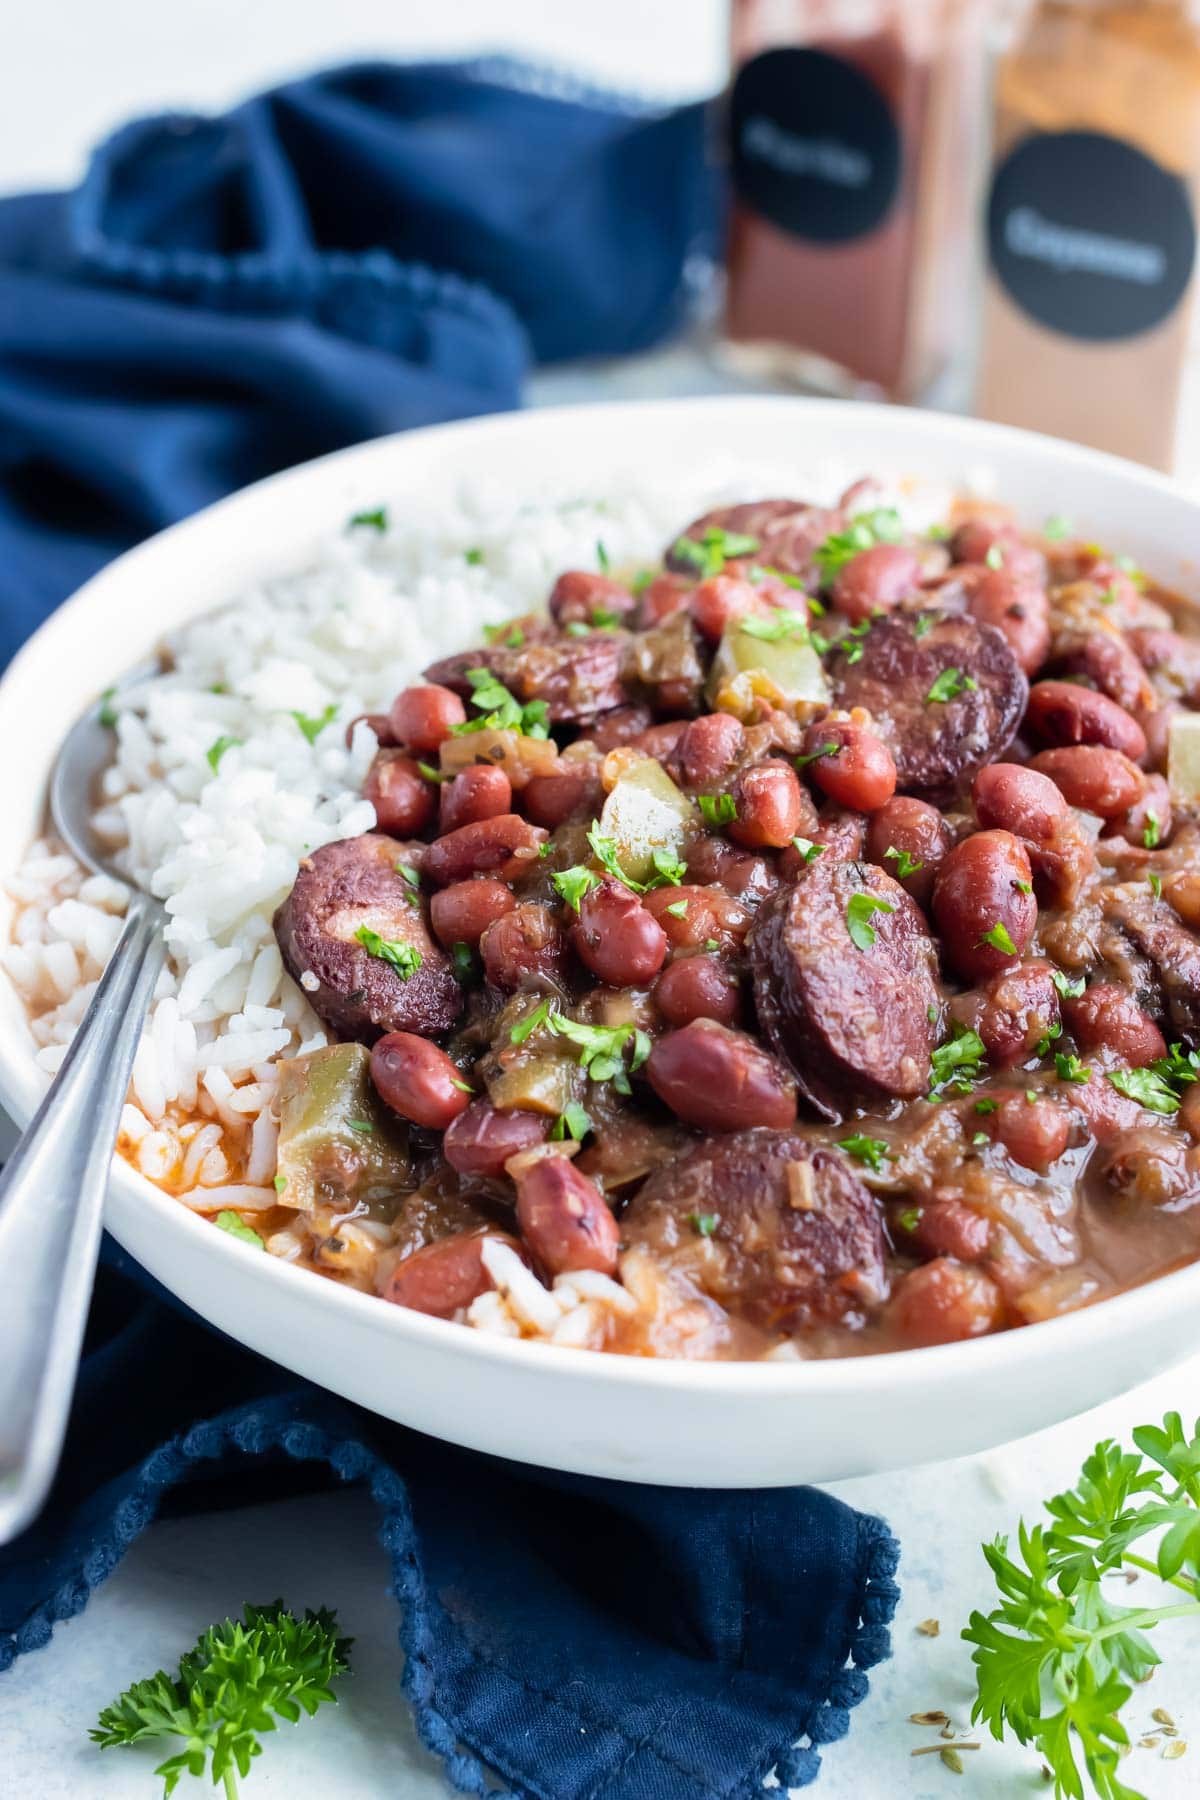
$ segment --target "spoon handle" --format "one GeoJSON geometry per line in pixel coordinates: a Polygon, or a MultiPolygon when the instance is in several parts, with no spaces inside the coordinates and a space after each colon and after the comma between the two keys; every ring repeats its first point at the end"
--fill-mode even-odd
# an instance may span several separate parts
{"type": "Polygon", "coordinates": [[[97,1261],[105,1196],[118,1127],[141,1031],[165,953],[160,907],[135,893],[117,945],[54,1082],[0,1177],[0,1536],[0,1544],[9,1542],[34,1519],[58,1470],[97,1261]]]}

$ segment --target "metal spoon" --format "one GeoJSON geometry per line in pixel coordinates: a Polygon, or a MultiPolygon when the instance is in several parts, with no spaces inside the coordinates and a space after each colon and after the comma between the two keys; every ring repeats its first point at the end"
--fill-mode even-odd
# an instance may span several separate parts
{"type": "MultiPolygon", "coordinates": [[[[147,894],[134,889],[118,943],[56,1078],[0,1177],[0,1259],[4,1296],[0,1317],[0,1543],[7,1543],[33,1521],[45,1500],[59,1464],[94,1278],[110,1167],[138,1041],[164,957],[165,909],[147,894]]],[[[81,864],[128,884],[128,877],[108,865],[89,827],[96,780],[112,759],[113,741],[94,704],[75,724],[60,747],[50,783],[50,811],[56,831],[81,864]]],[[[118,692],[160,670],[156,663],[131,671],[118,692]]]]}

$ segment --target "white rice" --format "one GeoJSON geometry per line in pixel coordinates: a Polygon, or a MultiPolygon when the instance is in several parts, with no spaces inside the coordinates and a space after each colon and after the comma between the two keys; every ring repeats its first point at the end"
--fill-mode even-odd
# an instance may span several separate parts
{"type": "MultiPolygon", "coordinates": [[[[345,745],[346,725],[360,713],[386,711],[395,693],[437,657],[479,641],[482,626],[539,607],[562,568],[596,566],[598,541],[615,568],[652,562],[687,521],[710,504],[777,491],[830,500],[863,471],[847,467],[750,469],[710,466],[705,477],[634,486],[625,476],[601,499],[562,492],[518,502],[498,491],[474,492],[414,519],[409,497],[382,495],[392,527],[345,529],[331,538],[320,561],[300,575],[265,582],[179,632],[169,643],[172,666],[120,710],[96,822],[120,868],[166,903],[169,956],[137,1057],[120,1148],[145,1175],[199,1210],[260,1210],[273,1202],[275,1127],[271,1114],[277,1060],[323,1046],[326,1038],[302,988],[285,974],[272,931],[272,914],[291,888],[302,855],[329,841],[371,830],[376,818],[360,791],[377,742],[364,722],[345,745]],[[332,707],[329,723],[306,734],[294,715],[316,722],[332,707]]],[[[126,892],[108,877],[87,875],[49,839],[37,842],[7,883],[16,911],[2,965],[28,1005],[38,1064],[55,1073],[120,931],[126,892]]],[[[615,1302],[577,1286],[512,1308],[489,1297],[478,1323],[496,1330],[584,1331],[562,1326],[564,1301],[586,1312],[615,1302]]],[[[915,525],[943,516],[948,494],[880,491],[879,502],[899,504],[915,525]]],[[[279,1255],[298,1253],[288,1231],[269,1240],[279,1255]]]]}

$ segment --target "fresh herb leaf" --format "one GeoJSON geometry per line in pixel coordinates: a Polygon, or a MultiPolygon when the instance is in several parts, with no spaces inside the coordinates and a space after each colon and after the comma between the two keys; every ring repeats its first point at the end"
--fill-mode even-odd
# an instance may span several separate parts
{"type": "Polygon", "coordinates": [[[987,567],[994,571],[1001,569],[1004,565],[1004,552],[1000,545],[994,543],[989,548],[984,559],[987,567]]]}
{"type": "Polygon", "coordinates": [[[1022,893],[1027,895],[1033,892],[1032,883],[1018,878],[1014,883],[1017,890],[1022,893]]]}
{"type": "Polygon", "coordinates": [[[1056,968],[1051,972],[1051,979],[1056,990],[1062,998],[1078,998],[1084,993],[1086,984],[1085,976],[1069,977],[1062,971],[1056,968]]]}
{"type": "Polygon", "coordinates": [[[221,761],[226,752],[232,748],[239,746],[244,741],[235,736],[221,735],[214,742],[206,752],[206,760],[213,774],[217,773],[221,761]]]}
{"type": "Polygon", "coordinates": [[[504,648],[517,649],[524,645],[526,635],[518,623],[502,622],[494,625],[484,625],[483,630],[485,641],[490,644],[500,643],[504,648]]]}
{"type": "Polygon", "coordinates": [[[465,941],[456,941],[451,948],[451,963],[453,976],[460,986],[469,987],[476,985],[477,970],[475,958],[471,948],[465,941]]]}
{"type": "Polygon", "coordinates": [[[916,1231],[920,1223],[922,1212],[920,1207],[910,1207],[898,1215],[898,1225],[904,1231],[911,1234],[916,1231]]]}
{"type": "Polygon", "coordinates": [[[348,519],[348,527],[362,527],[369,528],[381,533],[388,529],[388,516],[387,509],[381,506],[375,509],[357,512],[348,519]]]}
{"type": "Polygon", "coordinates": [[[1151,873],[1148,877],[1148,884],[1155,899],[1161,899],[1162,895],[1162,878],[1156,873],[1151,873]]]}
{"type": "Polygon", "coordinates": [[[688,907],[688,903],[685,899],[666,905],[665,912],[670,915],[677,918],[682,918],[686,917],[688,907]]]}
{"type": "Polygon", "coordinates": [[[1073,530],[1073,523],[1062,514],[1055,514],[1047,518],[1043,527],[1043,536],[1050,541],[1060,541],[1070,536],[1073,530]]]}
{"type": "Polygon", "coordinates": [[[681,886],[687,872],[686,864],[676,858],[666,849],[658,848],[651,853],[655,874],[646,887],[646,891],[665,886],[681,886]]]}
{"type": "Polygon", "coordinates": [[[816,843],[806,837],[796,836],[791,840],[793,846],[801,857],[805,865],[810,865],[827,849],[826,845],[816,843]]]}
{"type": "Polygon", "coordinates": [[[705,1238],[711,1237],[715,1231],[719,1222],[719,1215],[715,1213],[694,1213],[687,1214],[687,1220],[696,1234],[705,1238]]]}
{"type": "Polygon", "coordinates": [[[630,584],[630,590],[635,597],[640,597],[657,577],[659,571],[651,569],[642,569],[636,573],[630,584]]]}
{"type": "Polygon", "coordinates": [[[295,721],[309,744],[314,744],[317,738],[336,716],[338,708],[336,703],[331,702],[323,710],[321,714],[314,716],[308,716],[299,711],[292,710],[290,715],[295,721]]]}
{"type": "Polygon", "coordinates": [[[556,1008],[547,1013],[545,1023],[551,1032],[574,1044],[580,1050],[579,1065],[593,1082],[611,1081],[616,1092],[627,1095],[631,1092],[629,1076],[644,1064],[650,1054],[651,1044],[649,1037],[632,1023],[614,1027],[591,1026],[571,1019],[556,1008]]]}
{"type": "Polygon", "coordinates": [[[1146,814],[1146,822],[1143,830],[1142,839],[1144,847],[1149,850],[1153,850],[1159,845],[1161,835],[1160,822],[1157,814],[1149,810],[1146,814]]]}
{"type": "Polygon", "coordinates": [[[915,859],[906,851],[899,850],[894,846],[889,846],[885,852],[885,859],[894,859],[896,864],[895,872],[896,878],[902,881],[925,867],[925,862],[919,859],[915,859]]]}
{"type": "Polygon", "coordinates": [[[211,1768],[211,1782],[224,1785],[226,1800],[238,1800],[238,1776],[245,1777],[262,1749],[259,1735],[275,1729],[275,1716],[293,1723],[326,1702],[336,1702],[331,1683],[347,1671],[352,1640],[337,1636],[337,1615],[330,1610],[307,1611],[301,1620],[277,1601],[264,1607],[246,1605],[242,1622],[227,1620],[208,1628],[181,1659],[174,1678],[162,1671],[134,1684],[103,1710],[89,1737],[104,1749],[159,1738],[182,1738],[185,1747],[157,1768],[169,1797],[185,1773],[201,1778],[211,1768]]]}
{"type": "Polygon", "coordinates": [[[1178,1111],[1180,1096],[1156,1067],[1107,1071],[1107,1078],[1116,1090],[1151,1111],[1164,1115],[1170,1115],[1178,1111]]]}
{"type": "Polygon", "coordinates": [[[903,527],[898,512],[892,508],[881,508],[854,515],[845,531],[829,535],[813,554],[823,585],[830,585],[842,568],[858,553],[877,544],[899,542],[903,536],[903,527]]]}
{"type": "Polygon", "coordinates": [[[610,569],[610,560],[603,540],[598,539],[595,545],[597,564],[601,572],[607,575],[610,569]]]}
{"type": "Polygon", "coordinates": [[[594,607],[590,615],[590,621],[593,628],[600,630],[608,630],[617,628],[621,623],[621,615],[610,608],[600,607],[594,607]]]}
{"type": "Polygon", "coordinates": [[[215,1222],[218,1227],[233,1237],[256,1247],[265,1251],[265,1243],[260,1234],[244,1223],[239,1214],[231,1209],[224,1209],[216,1215],[215,1222]]]}
{"type": "Polygon", "coordinates": [[[894,905],[872,894],[861,892],[852,896],[846,905],[846,923],[851,940],[859,950],[864,951],[872,947],[876,941],[876,931],[870,920],[874,913],[894,913],[894,905]]]}
{"type": "Polygon", "coordinates": [[[996,949],[1008,957],[1017,955],[1016,947],[1008,930],[1003,921],[997,921],[988,931],[982,934],[978,940],[979,947],[986,945],[996,949]]]}
{"type": "Polygon", "coordinates": [[[999,1101],[991,1097],[984,1097],[974,1102],[974,1110],[977,1114],[984,1115],[996,1112],[999,1106],[999,1101]]]}
{"type": "Polygon", "coordinates": [[[347,1119],[346,1123],[349,1128],[364,1135],[374,1134],[375,1126],[371,1121],[360,1119],[347,1119]]]}
{"type": "Polygon", "coordinates": [[[760,547],[758,538],[726,531],[722,528],[714,526],[706,529],[699,541],[682,536],[673,545],[671,554],[676,561],[682,562],[703,580],[719,574],[724,570],[727,560],[752,555],[760,547]]]}
{"type": "Polygon", "coordinates": [[[956,1021],[951,1021],[951,1038],[933,1050],[931,1061],[931,1085],[930,1098],[937,1099],[950,1084],[969,1084],[980,1076],[985,1055],[984,1043],[978,1033],[956,1021]]]}
{"type": "Polygon", "coordinates": [[[627,875],[620,864],[617,844],[614,838],[601,834],[598,822],[594,821],[587,832],[587,841],[597,861],[606,872],[634,892],[645,892],[645,885],[627,875]]]}
{"type": "Polygon", "coordinates": [[[481,547],[470,547],[464,551],[464,559],[470,566],[478,566],[483,564],[484,560],[484,553],[481,547]]]}
{"type": "Polygon", "coordinates": [[[769,616],[748,615],[741,618],[737,625],[738,632],[761,641],[776,642],[791,638],[799,642],[807,642],[809,635],[807,614],[779,608],[769,616]]]}
{"type": "Polygon", "coordinates": [[[948,667],[940,673],[932,684],[926,697],[927,703],[948,703],[966,691],[977,689],[978,684],[976,680],[955,667],[948,667]]]}
{"type": "Polygon", "coordinates": [[[548,703],[538,700],[522,704],[487,668],[468,669],[464,676],[472,688],[471,703],[483,715],[452,727],[452,735],[465,735],[484,729],[508,729],[533,738],[546,739],[549,735],[548,703]]]}
{"type": "Polygon", "coordinates": [[[273,1185],[277,1193],[282,1193],[285,1189],[287,1185],[287,1177],[281,1174],[276,1174],[273,1178],[273,1185]]]}
{"type": "Polygon", "coordinates": [[[1076,1055],[1061,1052],[1055,1054],[1055,1066],[1058,1079],[1069,1083],[1084,1085],[1089,1081],[1090,1072],[1076,1055]]]}
{"type": "Polygon", "coordinates": [[[837,754],[840,747],[835,741],[825,741],[817,747],[814,751],[798,755],[793,759],[794,767],[799,771],[809,764],[817,760],[828,756],[837,754]]]}
{"type": "Polygon", "coordinates": [[[864,1134],[856,1134],[838,1141],[838,1147],[860,1161],[874,1172],[881,1172],[892,1155],[885,1140],[880,1140],[864,1134]]]}
{"type": "Polygon", "coordinates": [[[1039,1058],[1045,1056],[1049,1051],[1051,1044],[1062,1036],[1063,1027],[1061,1021],[1056,1021],[1047,1031],[1037,1044],[1034,1053],[1039,1058]]]}
{"type": "Polygon", "coordinates": [[[115,686],[111,686],[102,691],[98,708],[97,717],[99,724],[107,729],[115,726],[118,716],[118,710],[112,703],[117,691],[115,686]]]}
{"type": "Polygon", "coordinates": [[[564,628],[566,635],[577,639],[589,636],[592,628],[589,624],[582,621],[574,620],[567,622],[564,628]]]}
{"type": "Polygon", "coordinates": [[[913,622],[913,635],[915,639],[920,640],[930,632],[936,620],[936,614],[923,612],[916,616],[913,622]]]}
{"type": "Polygon", "coordinates": [[[570,1102],[556,1118],[549,1135],[552,1141],[564,1141],[568,1138],[581,1143],[593,1129],[592,1122],[585,1108],[577,1102],[570,1102]]]}
{"type": "Polygon", "coordinates": [[[450,1077],[451,1085],[461,1092],[472,1096],[476,1090],[470,1084],[458,1077],[450,1077]]]}
{"type": "Polygon", "coordinates": [[[721,947],[718,939],[710,937],[706,939],[703,946],[706,951],[710,953],[716,952],[721,947]]]}
{"type": "Polygon", "coordinates": [[[417,761],[417,767],[419,772],[426,781],[436,785],[447,783],[453,779],[452,774],[424,761],[417,761]]]}
{"type": "Polygon", "coordinates": [[[581,899],[593,888],[599,884],[600,878],[595,872],[580,865],[576,865],[552,876],[552,884],[565,904],[578,913],[581,899]]]}
{"type": "Polygon", "coordinates": [[[709,795],[699,795],[697,803],[702,817],[709,826],[717,828],[736,820],[738,816],[735,801],[731,793],[723,793],[717,796],[709,795]]]}
{"type": "Polygon", "coordinates": [[[359,927],[354,935],[357,942],[363,946],[371,956],[388,964],[406,981],[421,967],[423,959],[420,951],[410,944],[403,941],[386,939],[366,925],[359,927]]]}
{"type": "Polygon", "coordinates": [[[512,1027],[510,1031],[510,1042],[515,1045],[524,1044],[536,1029],[548,1023],[551,1007],[550,1000],[543,1000],[536,1009],[512,1027]]]}

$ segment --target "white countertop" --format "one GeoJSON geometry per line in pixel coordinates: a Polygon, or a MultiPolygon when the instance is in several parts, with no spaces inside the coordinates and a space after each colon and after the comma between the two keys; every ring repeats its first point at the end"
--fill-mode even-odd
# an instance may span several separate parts
{"type": "MultiPolygon", "coordinates": [[[[80,1618],[58,1629],[49,1648],[22,1658],[0,1681],[0,1795],[29,1800],[146,1800],[161,1790],[150,1772],[163,1754],[152,1746],[101,1753],[86,1738],[98,1712],[128,1682],[174,1661],[213,1618],[280,1594],[293,1606],[331,1604],[357,1642],[341,1705],[269,1739],[244,1793],[298,1800],[443,1800],[452,1791],[416,1738],[400,1688],[396,1609],[370,1503],[349,1491],[152,1526],[80,1618]]],[[[41,0],[10,27],[0,71],[0,191],[75,178],[89,141],[136,111],[226,104],[242,91],[322,60],[500,47],[553,58],[606,80],[683,94],[711,89],[721,80],[724,28],[723,0],[612,0],[599,9],[581,1],[458,0],[454,9],[428,9],[409,0],[258,0],[248,9],[238,0],[115,0],[87,8],[75,0],[41,0]]],[[[970,1657],[957,1635],[972,1606],[991,1604],[991,1581],[977,1546],[1074,1478],[1091,1443],[1176,1408],[1189,1418],[1200,1412],[1200,1359],[1085,1417],[985,1457],[841,1484],[836,1491],[855,1506],[885,1515],[902,1540],[902,1598],[892,1660],[871,1672],[871,1694],[854,1715],[850,1738],[824,1751],[821,1800],[869,1800],[890,1790],[913,1800],[953,1795],[956,1777],[934,1757],[910,1758],[912,1748],[938,1738],[905,1722],[910,1712],[941,1708],[966,1727],[972,1690],[970,1657]],[[930,1616],[942,1622],[936,1640],[915,1629],[930,1616]]],[[[1128,1724],[1140,1736],[1155,1706],[1166,1706],[1196,1749],[1172,1764],[1138,1748],[1126,1766],[1126,1778],[1156,1800],[1200,1792],[1200,1625],[1159,1632],[1165,1666],[1130,1706],[1128,1724]]],[[[1035,1754],[973,1734],[981,1749],[965,1756],[967,1791],[980,1800],[1044,1793],[1035,1754]]],[[[623,376],[622,391],[688,391],[716,384],[685,357],[623,376]]],[[[538,384],[543,401],[615,387],[569,372],[538,384]]]]}

